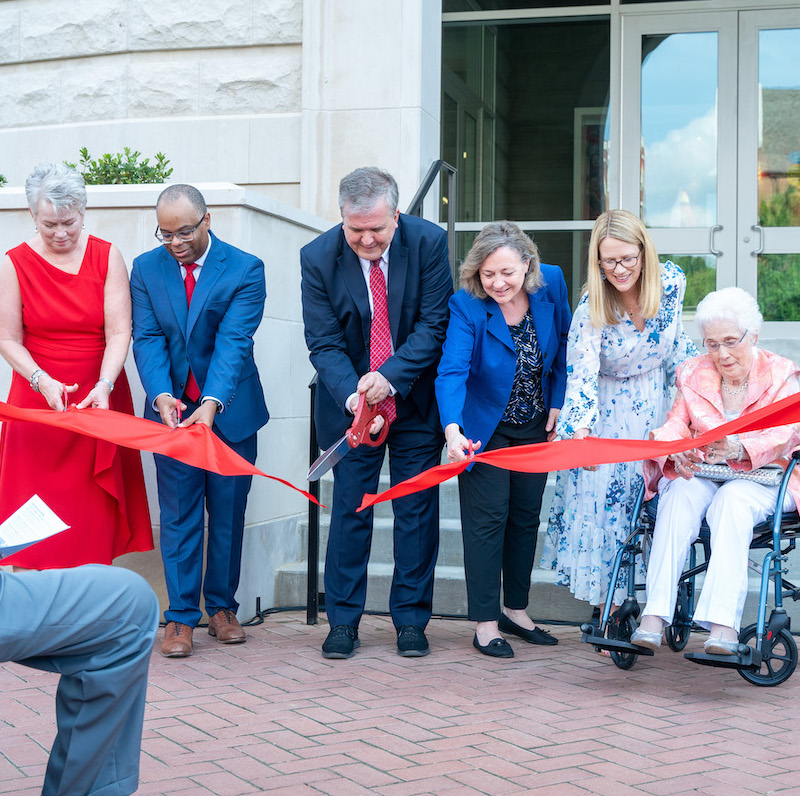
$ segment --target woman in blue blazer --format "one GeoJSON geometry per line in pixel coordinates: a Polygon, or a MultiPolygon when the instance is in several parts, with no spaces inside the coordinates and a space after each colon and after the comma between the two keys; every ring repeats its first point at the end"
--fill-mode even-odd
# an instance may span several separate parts
{"type": "MultiPolygon", "coordinates": [[[[540,442],[555,437],[555,424],[564,399],[566,379],[566,343],[571,318],[562,269],[540,263],[537,246],[515,223],[504,221],[489,223],[477,237],[460,270],[461,289],[450,299],[450,319],[435,387],[442,425],[446,435],[448,460],[463,461],[471,443],[476,451],[540,442]]],[[[473,644],[480,652],[495,657],[513,657],[513,648],[498,634],[509,633],[535,644],[556,644],[558,640],[535,626],[526,611],[546,474],[516,473],[477,463],[459,477],[459,486],[469,618],[477,622],[473,644]],[[501,572],[504,594],[502,611],[500,605],[501,572]]]]}

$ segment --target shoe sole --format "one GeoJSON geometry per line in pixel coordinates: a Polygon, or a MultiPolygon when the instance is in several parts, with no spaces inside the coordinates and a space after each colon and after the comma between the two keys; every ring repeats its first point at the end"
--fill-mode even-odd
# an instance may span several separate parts
{"type": "Polygon", "coordinates": [[[164,653],[162,650],[161,654],[163,657],[172,658],[184,658],[192,656],[192,651],[186,652],[180,652],[164,653]]]}
{"type": "Polygon", "coordinates": [[[332,652],[327,652],[324,650],[322,650],[322,657],[328,659],[348,659],[352,657],[355,653],[356,649],[360,646],[360,640],[356,639],[354,642],[353,649],[350,653],[332,652]]]}
{"type": "Polygon", "coordinates": [[[218,637],[217,634],[209,630],[208,632],[210,636],[217,639],[219,643],[226,644],[237,644],[246,642],[247,638],[246,636],[239,638],[223,640],[218,637]]]}
{"type": "Polygon", "coordinates": [[[707,647],[704,646],[704,653],[708,654],[724,656],[733,656],[737,655],[737,652],[727,648],[714,645],[710,645],[707,647]]]}
{"type": "Polygon", "coordinates": [[[430,649],[428,648],[422,650],[415,649],[409,650],[402,650],[398,649],[398,655],[402,657],[422,657],[426,656],[430,653],[430,649]]]}

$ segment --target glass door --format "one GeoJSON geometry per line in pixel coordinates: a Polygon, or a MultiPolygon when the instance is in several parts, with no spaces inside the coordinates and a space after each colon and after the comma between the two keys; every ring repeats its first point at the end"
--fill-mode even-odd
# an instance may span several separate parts
{"type": "Polygon", "coordinates": [[[682,267],[687,276],[687,291],[684,305],[687,319],[699,300],[712,289],[736,283],[736,173],[732,166],[736,159],[736,12],[669,15],[623,16],[623,68],[621,146],[621,181],[622,207],[640,214],[650,230],[662,259],[671,259],[682,267]]]}
{"type": "MultiPolygon", "coordinates": [[[[739,31],[740,96],[739,127],[739,149],[738,284],[757,296],[765,321],[800,322],[800,60],[800,11],[785,9],[780,11],[741,12],[739,31]]],[[[790,329],[784,322],[779,333],[783,335],[790,329]]]]}

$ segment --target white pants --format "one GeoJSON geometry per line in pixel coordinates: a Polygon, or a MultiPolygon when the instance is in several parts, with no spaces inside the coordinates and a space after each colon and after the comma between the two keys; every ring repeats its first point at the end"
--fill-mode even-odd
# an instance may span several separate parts
{"type": "MultiPolygon", "coordinates": [[[[694,622],[707,629],[713,624],[739,629],[748,586],[748,552],[754,526],[774,513],[779,487],[769,487],[747,481],[737,480],[720,483],[695,477],[689,480],[662,478],[659,483],[659,504],[647,574],[647,604],[642,614],[658,616],[669,625],[672,621],[677,597],[677,584],[691,545],[697,539],[704,516],[710,529],[712,553],[701,594],[694,611],[694,622]]],[[[792,497],[787,491],[782,510],[789,511],[796,506],[792,497]]]]}

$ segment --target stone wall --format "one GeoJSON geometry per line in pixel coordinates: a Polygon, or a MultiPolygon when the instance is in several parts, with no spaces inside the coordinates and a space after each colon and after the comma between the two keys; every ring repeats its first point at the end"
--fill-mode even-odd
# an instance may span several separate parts
{"type": "MultiPolygon", "coordinates": [[[[299,249],[328,226],[326,222],[233,184],[198,185],[209,205],[212,231],[223,239],[259,256],[265,262],[267,295],[264,317],[255,337],[255,354],[271,417],[269,422],[259,433],[257,466],[270,475],[278,475],[303,488],[308,465],[308,384],[313,374],[304,341],[301,311],[299,249]]],[[[297,520],[306,518],[308,504],[304,497],[273,481],[255,477],[247,509],[243,575],[238,595],[241,619],[252,617],[258,597],[264,609],[273,606],[276,568],[304,557],[298,546],[297,520]]],[[[130,269],[134,256],[160,245],[153,236],[156,225],[154,205],[162,186],[89,186],[85,228],[93,234],[116,243],[130,269]]],[[[20,188],[1,188],[0,193],[0,249],[4,252],[33,235],[33,225],[20,188]]],[[[157,552],[130,555],[117,561],[144,574],[159,594],[163,607],[165,597],[160,556],[157,552]]],[[[151,514],[157,539],[159,514],[152,454],[143,455],[151,514]]],[[[131,354],[125,366],[132,388],[136,414],[141,417],[145,398],[131,354]]],[[[0,359],[0,401],[7,395],[11,372],[7,364],[0,359]]]]}
{"type": "Polygon", "coordinates": [[[85,145],[94,156],[131,146],[149,156],[164,150],[174,167],[174,181],[230,180],[241,184],[274,184],[273,196],[298,204],[301,91],[302,0],[212,0],[201,4],[184,2],[158,3],[151,0],[6,0],[0,4],[0,96],[4,97],[0,126],[0,170],[12,184],[21,184],[35,162],[66,159],[77,162],[79,148],[85,145]]]}

